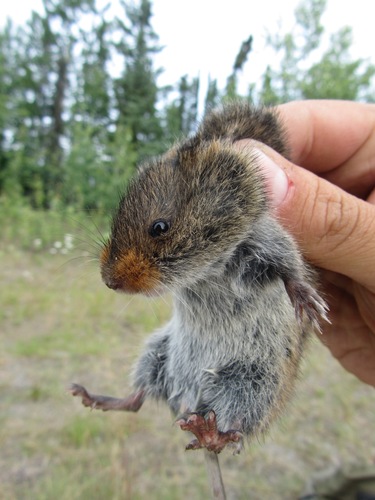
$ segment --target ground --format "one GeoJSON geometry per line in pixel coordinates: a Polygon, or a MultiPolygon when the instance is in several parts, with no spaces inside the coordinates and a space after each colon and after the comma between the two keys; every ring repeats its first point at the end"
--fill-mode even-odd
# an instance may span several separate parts
{"type": "MultiPolygon", "coordinates": [[[[71,382],[81,383],[94,392],[122,396],[128,394],[131,368],[147,335],[170,316],[169,299],[145,299],[116,294],[101,284],[96,262],[88,263],[88,258],[70,260],[70,256],[61,254],[59,244],[56,253],[47,249],[23,250],[8,241],[1,246],[0,332],[0,497],[8,500],[25,498],[70,500],[135,499],[147,498],[168,500],[209,497],[203,457],[200,451],[184,452],[188,436],[173,424],[173,419],[166,407],[148,401],[138,414],[91,412],[65,390],[71,382]]],[[[374,391],[344,371],[319,341],[315,338],[306,357],[294,400],[284,416],[264,439],[248,444],[239,457],[225,451],[221,455],[222,471],[229,499],[295,499],[313,474],[343,465],[371,464],[375,461],[374,391]]]]}

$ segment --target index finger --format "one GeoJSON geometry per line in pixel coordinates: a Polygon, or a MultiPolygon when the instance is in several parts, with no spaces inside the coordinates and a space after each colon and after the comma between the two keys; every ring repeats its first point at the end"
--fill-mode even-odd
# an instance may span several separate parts
{"type": "Polygon", "coordinates": [[[355,196],[366,199],[375,185],[375,105],[355,102],[343,101],[315,100],[317,101],[296,101],[279,106],[278,111],[286,129],[288,141],[291,149],[291,158],[293,162],[317,174],[355,196]]]}

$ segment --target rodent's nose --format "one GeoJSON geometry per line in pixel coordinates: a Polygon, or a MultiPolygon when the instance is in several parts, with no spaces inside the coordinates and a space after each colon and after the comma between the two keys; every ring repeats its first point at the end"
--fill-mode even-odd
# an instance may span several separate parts
{"type": "Polygon", "coordinates": [[[120,287],[119,283],[112,280],[105,280],[105,285],[109,288],[113,290],[118,290],[120,287]]]}

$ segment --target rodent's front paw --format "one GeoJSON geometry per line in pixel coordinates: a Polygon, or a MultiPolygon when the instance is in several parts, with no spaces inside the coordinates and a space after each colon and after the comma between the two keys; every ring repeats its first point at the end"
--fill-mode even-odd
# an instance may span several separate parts
{"type": "Polygon", "coordinates": [[[322,319],[329,322],[327,314],[328,312],[328,307],[326,303],[323,299],[311,285],[307,283],[302,283],[296,280],[291,279],[285,282],[285,287],[289,297],[295,309],[296,316],[299,323],[302,323],[303,319],[303,313],[305,313],[310,322],[313,324],[316,329],[321,330],[320,321],[322,319]]]}

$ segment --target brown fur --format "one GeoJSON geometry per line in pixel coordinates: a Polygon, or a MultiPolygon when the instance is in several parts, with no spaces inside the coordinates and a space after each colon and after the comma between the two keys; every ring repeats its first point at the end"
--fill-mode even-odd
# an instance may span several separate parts
{"type": "MultiPolygon", "coordinates": [[[[315,289],[314,274],[305,262],[293,240],[272,214],[267,198],[266,183],[255,156],[243,153],[232,147],[235,140],[250,138],[263,142],[286,156],[288,151],[283,128],[274,111],[243,104],[231,104],[207,114],[195,135],[176,145],[163,156],[143,164],[122,198],[113,221],[111,236],[101,255],[101,271],[104,283],[117,290],[150,294],[163,291],[172,291],[174,298],[174,312],[171,321],[161,330],[152,335],[135,369],[134,385],[139,394],[165,400],[176,414],[183,407],[212,417],[211,410],[215,411],[220,438],[232,428],[250,437],[265,430],[284,407],[293,389],[306,340],[326,312],[326,305],[315,289]],[[153,231],[154,223],[162,220],[166,230],[156,236],[153,231]]],[[[125,400],[122,409],[133,409],[125,400]]],[[[218,443],[215,452],[223,446],[218,443]]]]}

